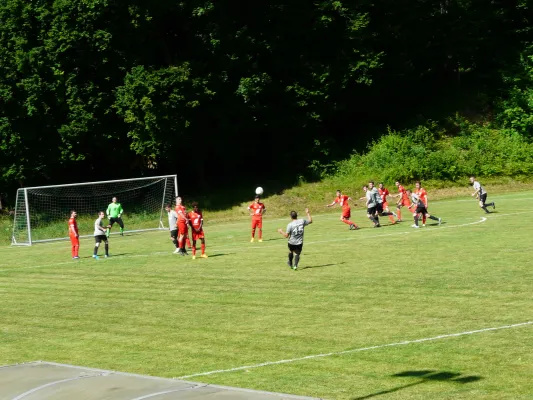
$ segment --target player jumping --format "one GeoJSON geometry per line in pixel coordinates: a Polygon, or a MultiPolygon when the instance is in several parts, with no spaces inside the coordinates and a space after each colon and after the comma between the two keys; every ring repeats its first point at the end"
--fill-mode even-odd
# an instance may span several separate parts
{"type": "Polygon", "coordinates": [[[304,227],[312,223],[312,218],[307,207],[305,210],[308,219],[298,219],[296,211],[291,211],[290,216],[292,221],[289,223],[285,233],[281,228],[277,231],[288,239],[288,245],[289,251],[287,264],[292,270],[297,270],[303,246],[304,232],[304,227]]]}
{"type": "MultiPolygon", "coordinates": [[[[105,258],[109,257],[109,252],[108,237],[106,234],[106,229],[103,225],[103,220],[105,217],[105,213],[102,211],[98,211],[98,218],[95,220],[94,227],[95,248],[94,249],[93,258],[99,259],[98,254],[98,250],[101,242],[104,241],[105,245],[105,258]]],[[[106,228],[110,228],[109,224],[106,228]]]]}
{"type": "Polygon", "coordinates": [[[196,243],[199,238],[201,242],[201,258],[209,258],[205,253],[205,237],[203,229],[203,217],[202,213],[199,209],[197,201],[192,203],[193,209],[187,216],[192,228],[191,230],[192,236],[192,258],[195,259],[196,257],[196,243]]]}
{"type": "Polygon", "coordinates": [[[72,247],[72,259],[79,259],[79,235],[77,223],[76,218],[77,220],[77,212],[71,209],[70,218],[68,222],[69,226],[69,235],[72,247]]]}
{"type": "Polygon", "coordinates": [[[494,202],[488,203],[486,203],[487,196],[487,192],[485,190],[477,180],[476,182],[475,176],[471,176],[470,179],[471,184],[472,184],[475,191],[472,195],[472,196],[477,198],[479,201],[479,206],[486,212],[484,213],[489,213],[487,207],[492,206],[494,210],[495,208],[495,204],[494,202]]]}
{"type": "Polygon", "coordinates": [[[336,197],[332,203],[326,205],[326,207],[330,207],[334,206],[338,203],[342,208],[342,213],[340,219],[340,221],[344,223],[349,225],[349,230],[355,230],[359,229],[358,225],[350,220],[351,215],[351,211],[349,203],[352,199],[351,197],[342,194],[341,190],[336,190],[336,197]]]}
{"type": "Polygon", "coordinates": [[[438,225],[442,224],[441,223],[441,218],[436,217],[429,214],[424,203],[421,198],[410,190],[406,190],[407,195],[411,198],[412,202],[408,208],[413,210],[413,216],[415,224],[411,226],[414,228],[419,228],[419,214],[425,216],[430,219],[438,221],[438,225]]]}
{"type": "Polygon", "coordinates": [[[113,197],[111,202],[108,206],[106,214],[109,221],[109,227],[106,231],[106,236],[109,237],[111,228],[116,221],[120,227],[120,235],[123,236],[124,228],[124,224],[120,216],[123,214],[123,209],[120,203],[117,202],[117,197],[113,197]]]}
{"type": "Polygon", "coordinates": [[[262,218],[265,212],[266,212],[266,208],[264,204],[260,202],[260,196],[256,194],[254,202],[247,208],[250,212],[250,216],[252,217],[252,236],[250,242],[254,242],[255,237],[256,227],[259,231],[258,236],[258,241],[262,243],[262,218]]]}

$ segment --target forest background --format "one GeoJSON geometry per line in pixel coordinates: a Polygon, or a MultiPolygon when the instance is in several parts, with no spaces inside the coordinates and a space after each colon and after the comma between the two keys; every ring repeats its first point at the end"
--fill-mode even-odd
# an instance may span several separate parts
{"type": "Polygon", "coordinates": [[[0,188],[5,202],[12,204],[17,187],[169,174],[176,174],[185,194],[221,193],[228,203],[243,201],[243,192],[260,185],[276,192],[304,181],[317,181],[328,176],[373,176],[384,181],[424,179],[455,183],[472,173],[484,177],[529,177],[533,172],[533,1],[441,0],[377,0],[258,2],[236,0],[206,1],[134,0],[3,0],[0,4],[0,188]]]}

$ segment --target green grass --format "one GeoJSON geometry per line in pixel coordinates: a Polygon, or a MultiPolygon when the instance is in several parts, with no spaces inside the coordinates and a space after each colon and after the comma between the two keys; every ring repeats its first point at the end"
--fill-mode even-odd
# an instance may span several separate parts
{"type": "MultiPolygon", "coordinates": [[[[111,259],[91,260],[92,240],[81,240],[81,261],[71,261],[68,242],[35,245],[30,248],[0,247],[0,316],[0,365],[35,360],[50,361],[166,377],[176,377],[279,360],[361,348],[532,321],[533,299],[531,295],[533,247],[533,213],[525,207],[533,191],[493,196],[499,208],[482,223],[483,214],[471,197],[431,202],[430,210],[443,218],[446,224],[414,230],[409,222],[372,230],[361,209],[354,209],[354,220],[366,229],[351,232],[338,219],[339,212],[314,216],[314,223],[306,229],[306,242],[299,272],[286,267],[286,240],[274,231],[289,221],[266,216],[264,243],[249,243],[249,221],[213,224],[206,220],[207,260],[173,256],[168,233],[154,232],[110,238],[111,259]]],[[[529,399],[533,390],[533,325],[415,343],[189,378],[201,382],[336,399],[378,398],[383,399],[529,399]]]]}

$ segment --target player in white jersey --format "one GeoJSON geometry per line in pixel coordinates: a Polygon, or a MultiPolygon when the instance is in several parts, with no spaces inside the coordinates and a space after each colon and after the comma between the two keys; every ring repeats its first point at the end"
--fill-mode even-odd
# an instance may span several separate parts
{"type": "Polygon", "coordinates": [[[95,248],[94,249],[93,258],[98,259],[98,250],[101,242],[103,241],[105,244],[105,258],[109,257],[109,251],[108,238],[106,234],[108,228],[110,228],[110,225],[104,226],[102,221],[105,217],[105,213],[102,211],[98,211],[98,218],[95,220],[94,227],[95,248]]]}
{"type": "Polygon", "coordinates": [[[166,204],[165,207],[166,212],[167,211],[168,215],[168,219],[170,235],[170,238],[173,243],[175,247],[175,249],[174,253],[179,253],[179,249],[177,237],[178,237],[178,231],[177,224],[178,216],[175,210],[173,210],[171,204],[166,204]]]}
{"type": "Polygon", "coordinates": [[[308,219],[298,219],[296,211],[291,211],[290,216],[292,221],[289,223],[285,232],[280,228],[278,232],[288,239],[288,245],[289,251],[287,264],[292,270],[297,270],[300,257],[303,247],[304,231],[304,227],[312,223],[312,218],[307,207],[305,210],[308,219]]]}
{"type": "Polygon", "coordinates": [[[487,193],[481,184],[476,180],[475,176],[470,176],[470,181],[475,191],[472,195],[472,196],[477,198],[479,201],[479,206],[486,212],[484,213],[489,213],[487,207],[492,206],[494,210],[495,208],[495,204],[494,202],[488,203],[486,203],[487,195],[487,193]]]}

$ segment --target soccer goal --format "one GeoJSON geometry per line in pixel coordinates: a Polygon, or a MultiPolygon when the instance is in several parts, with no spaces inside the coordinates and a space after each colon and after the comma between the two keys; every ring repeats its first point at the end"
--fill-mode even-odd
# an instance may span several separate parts
{"type": "MultiPolygon", "coordinates": [[[[122,217],[125,227],[125,232],[137,232],[153,230],[168,229],[168,220],[164,212],[164,203],[171,203],[178,192],[176,175],[83,183],[36,187],[22,188],[17,191],[12,240],[12,245],[31,245],[35,243],[68,239],[68,220],[70,216],[70,210],[76,210],[78,214],[78,226],[80,237],[88,237],[92,236],[94,229],[93,225],[99,211],[106,211],[112,197],[116,197],[124,210],[122,217]]],[[[118,227],[115,223],[113,231],[118,232],[118,227]]]]}

